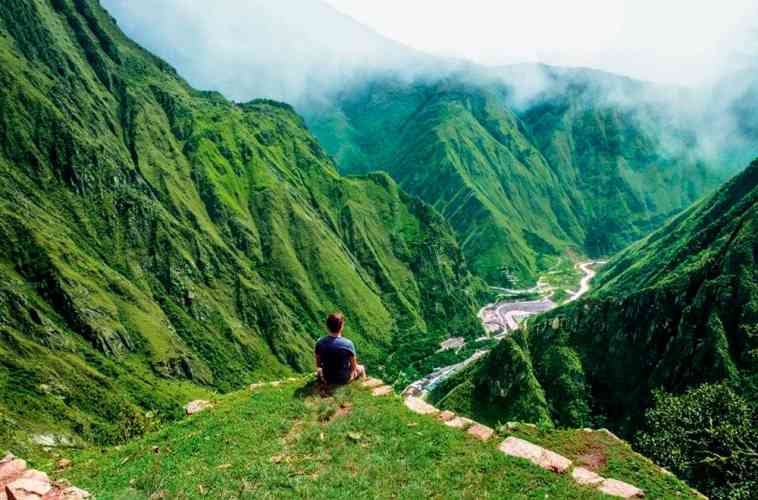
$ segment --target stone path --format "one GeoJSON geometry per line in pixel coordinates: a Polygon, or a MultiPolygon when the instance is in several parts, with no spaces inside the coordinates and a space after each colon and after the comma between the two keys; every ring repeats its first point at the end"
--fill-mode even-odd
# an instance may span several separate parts
{"type": "Polygon", "coordinates": [[[28,468],[26,461],[16,457],[8,452],[0,461],[0,500],[81,500],[92,498],[89,493],[62,481],[57,482],[51,481],[46,473],[28,468]]]}
{"type": "MultiPolygon", "coordinates": [[[[498,447],[500,451],[507,455],[528,460],[539,467],[561,474],[571,471],[571,476],[578,485],[594,488],[603,493],[620,498],[641,498],[645,496],[642,490],[630,484],[614,479],[607,479],[587,469],[580,467],[573,467],[572,461],[555,452],[518,438],[512,436],[505,439],[498,447]]],[[[414,413],[433,416],[449,427],[459,429],[475,438],[486,442],[493,437],[495,433],[494,429],[447,410],[442,411],[420,398],[413,395],[405,395],[404,400],[405,406],[414,413]]],[[[370,378],[362,382],[362,386],[371,389],[374,396],[382,396],[392,393],[392,388],[378,379],[370,378]]]]}

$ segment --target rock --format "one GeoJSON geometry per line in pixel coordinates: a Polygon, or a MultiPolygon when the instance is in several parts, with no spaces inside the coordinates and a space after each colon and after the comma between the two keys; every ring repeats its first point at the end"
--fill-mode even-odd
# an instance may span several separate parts
{"type": "Polygon", "coordinates": [[[564,473],[571,467],[572,463],[570,460],[554,452],[533,444],[527,441],[514,437],[509,437],[499,445],[499,450],[508,455],[526,459],[539,466],[545,469],[560,473],[564,473]]]}
{"type": "Polygon", "coordinates": [[[577,484],[587,486],[596,486],[604,481],[604,478],[592,471],[588,469],[580,467],[575,467],[572,472],[572,477],[577,484]]]}
{"type": "Polygon", "coordinates": [[[444,422],[448,421],[454,418],[455,417],[455,413],[451,411],[447,410],[443,410],[445,411],[442,411],[437,415],[438,419],[444,422]]]}
{"type": "Polygon", "coordinates": [[[195,400],[188,403],[184,408],[187,415],[193,415],[200,412],[212,407],[212,402],[205,400],[195,400]]]}
{"type": "Polygon", "coordinates": [[[50,483],[50,479],[46,473],[37,470],[31,469],[27,469],[21,476],[22,479],[29,479],[37,481],[50,483]]]}
{"type": "Polygon", "coordinates": [[[65,469],[71,466],[72,465],[72,461],[70,459],[62,458],[56,462],[56,465],[59,470],[65,469]]]}
{"type": "Polygon", "coordinates": [[[375,378],[368,378],[361,383],[361,386],[365,387],[372,388],[378,387],[384,385],[384,382],[382,380],[375,378]]]}
{"type": "Polygon", "coordinates": [[[382,396],[390,394],[393,392],[392,387],[387,385],[377,387],[372,390],[372,395],[375,396],[382,396]]]}
{"type": "Polygon", "coordinates": [[[431,415],[439,413],[439,410],[435,407],[419,398],[415,397],[407,397],[404,402],[405,402],[405,406],[415,413],[420,414],[427,415],[431,415]]]}
{"type": "Polygon", "coordinates": [[[460,429],[464,430],[468,428],[474,424],[473,420],[463,417],[457,416],[452,419],[444,422],[448,426],[452,428],[460,429]]]}
{"type": "Polygon", "coordinates": [[[90,493],[84,490],[74,487],[68,487],[62,491],[60,496],[60,500],[82,500],[87,499],[92,497],[90,493]]]}
{"type": "Polygon", "coordinates": [[[484,425],[476,423],[467,430],[467,433],[472,435],[483,441],[485,441],[492,437],[494,433],[493,429],[484,425]]]}
{"type": "Polygon", "coordinates": [[[412,396],[417,396],[415,397],[421,396],[423,392],[420,388],[415,385],[412,384],[407,387],[404,390],[401,394],[401,395],[405,397],[412,396]]]}
{"type": "Polygon", "coordinates": [[[599,485],[598,490],[606,494],[623,498],[641,498],[645,496],[643,491],[625,482],[613,479],[606,479],[599,485]]]}
{"type": "Polygon", "coordinates": [[[34,479],[20,478],[6,485],[6,493],[9,500],[38,500],[52,490],[53,488],[49,481],[45,481],[34,479]]]}
{"type": "Polygon", "coordinates": [[[262,383],[252,383],[254,384],[250,384],[248,387],[249,390],[252,391],[260,387],[262,387],[266,385],[262,383]]]}
{"type": "Polygon", "coordinates": [[[0,484],[8,482],[18,477],[26,470],[27,464],[23,459],[12,458],[7,461],[0,463],[0,484]]]}
{"type": "Polygon", "coordinates": [[[56,440],[54,435],[50,434],[37,434],[32,437],[32,441],[36,444],[47,447],[54,447],[56,444],[56,440]]]}

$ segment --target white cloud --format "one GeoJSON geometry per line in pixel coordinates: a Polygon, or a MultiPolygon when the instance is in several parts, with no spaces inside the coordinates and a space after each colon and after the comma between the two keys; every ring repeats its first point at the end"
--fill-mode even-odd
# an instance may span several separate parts
{"type": "Polygon", "coordinates": [[[518,62],[541,62],[560,65],[593,67],[652,81],[690,85],[704,83],[735,67],[740,62],[736,57],[743,48],[750,23],[754,26],[758,7],[754,0],[693,1],[689,0],[576,0],[571,2],[551,0],[469,0],[465,2],[443,0],[325,0],[336,8],[387,36],[423,51],[466,58],[483,64],[496,65],[518,62]]]}

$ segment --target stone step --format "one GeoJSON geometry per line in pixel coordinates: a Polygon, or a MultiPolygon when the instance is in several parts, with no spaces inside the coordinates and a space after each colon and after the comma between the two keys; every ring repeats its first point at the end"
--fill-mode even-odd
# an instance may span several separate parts
{"type": "Polygon", "coordinates": [[[437,416],[439,420],[444,422],[448,421],[452,419],[456,416],[454,412],[447,410],[445,410],[440,412],[437,416]]]}
{"type": "Polygon", "coordinates": [[[580,467],[575,467],[572,472],[572,477],[577,484],[585,486],[596,486],[603,482],[605,479],[601,476],[594,472],[588,469],[580,467]]]}
{"type": "Polygon", "coordinates": [[[619,480],[611,479],[606,479],[598,486],[598,490],[606,494],[622,498],[642,498],[645,496],[644,491],[634,486],[619,480]]]}
{"type": "Polygon", "coordinates": [[[404,399],[405,406],[415,413],[420,414],[427,415],[431,415],[439,413],[439,410],[435,407],[419,398],[411,396],[404,399]]]}
{"type": "Polygon", "coordinates": [[[373,378],[369,378],[365,380],[361,383],[362,388],[363,387],[373,388],[378,387],[384,385],[384,383],[381,379],[373,378]]]}
{"type": "Polygon", "coordinates": [[[393,391],[392,387],[388,385],[384,385],[374,388],[372,391],[372,395],[375,396],[383,396],[391,394],[393,391]]]}
{"type": "Polygon", "coordinates": [[[492,437],[494,433],[493,429],[482,424],[474,423],[467,431],[467,433],[483,441],[486,441],[492,437]]]}
{"type": "Polygon", "coordinates": [[[564,473],[571,467],[572,463],[570,460],[552,451],[546,449],[524,440],[514,437],[509,437],[499,445],[499,450],[508,455],[526,459],[543,468],[558,473],[564,473]]]}
{"type": "Polygon", "coordinates": [[[475,422],[465,417],[457,416],[443,423],[450,427],[458,429],[465,430],[475,424],[475,422]]]}

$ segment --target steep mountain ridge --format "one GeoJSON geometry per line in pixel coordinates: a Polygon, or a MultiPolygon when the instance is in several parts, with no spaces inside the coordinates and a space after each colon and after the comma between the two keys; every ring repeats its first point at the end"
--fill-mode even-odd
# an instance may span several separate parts
{"type": "Polygon", "coordinates": [[[153,417],[175,417],[188,394],[236,388],[252,378],[310,369],[312,342],[320,333],[324,313],[342,308],[349,318],[347,329],[364,360],[379,366],[399,334],[443,338],[451,333],[475,336],[481,329],[474,314],[474,298],[481,288],[469,273],[450,227],[431,207],[404,194],[390,178],[381,174],[342,178],[291,107],[268,100],[233,105],[217,93],[193,91],[170,67],[126,38],[96,0],[9,0],[0,7],[0,383],[4,441],[22,427],[73,429],[90,440],[118,441],[151,427],[153,417]]]}
{"type": "Polygon", "coordinates": [[[594,256],[610,254],[644,235],[715,186],[722,177],[698,158],[696,138],[659,103],[642,99],[654,91],[647,84],[599,72],[542,67],[538,71],[542,81],[527,98],[520,95],[516,75],[524,75],[526,69],[499,70],[485,74],[473,68],[471,74],[421,78],[410,82],[390,77],[367,82],[337,94],[331,107],[317,106],[305,112],[311,129],[344,172],[385,169],[402,187],[437,207],[458,233],[464,251],[473,268],[490,282],[507,282],[510,275],[531,279],[545,267],[545,257],[572,252],[594,256]]]}
{"type": "Polygon", "coordinates": [[[502,342],[480,366],[451,381],[434,396],[456,408],[465,405],[475,410],[485,398],[501,406],[503,416],[523,410],[529,406],[509,404],[506,397],[527,390],[543,416],[547,412],[551,421],[562,426],[579,427],[603,422],[627,436],[639,429],[644,409],[650,406],[655,388],[677,394],[704,383],[726,381],[753,402],[757,392],[758,312],[758,230],[758,160],[712,195],[703,199],[657,231],[614,257],[597,277],[596,285],[588,297],[558,308],[529,321],[525,330],[502,342]],[[515,374],[492,360],[512,357],[517,343],[526,354],[523,368],[515,374]],[[536,377],[538,385],[526,383],[536,377]]]}

